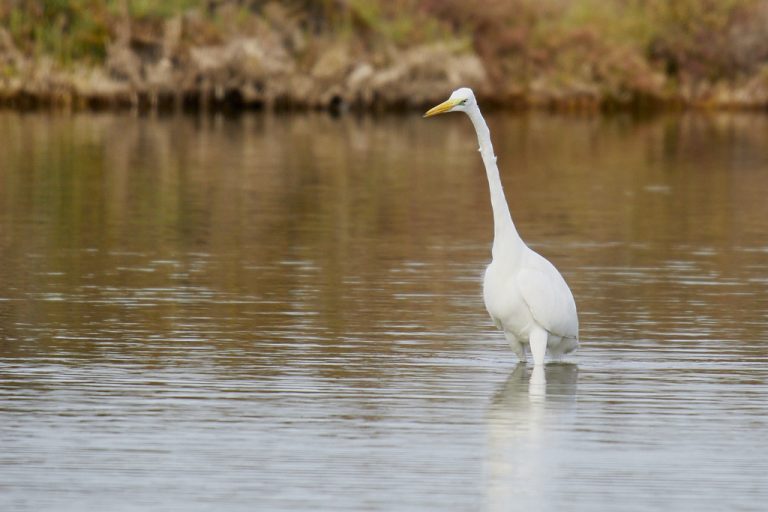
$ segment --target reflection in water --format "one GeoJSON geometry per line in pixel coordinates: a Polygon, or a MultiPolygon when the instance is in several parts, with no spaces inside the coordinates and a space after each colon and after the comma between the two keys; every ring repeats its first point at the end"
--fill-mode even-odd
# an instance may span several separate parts
{"type": "Polygon", "coordinates": [[[578,374],[578,365],[570,363],[552,363],[530,369],[523,363],[519,363],[501,388],[494,396],[488,414],[488,448],[486,473],[487,485],[486,505],[488,511],[503,511],[540,508],[555,470],[556,459],[550,457],[550,450],[555,449],[557,440],[552,434],[564,425],[566,416],[574,412],[578,374]]]}
{"type": "Polygon", "coordinates": [[[768,201],[767,116],[724,114],[634,118],[496,114],[489,116],[510,207],[521,235],[562,270],[579,305],[582,345],[578,360],[578,403],[575,365],[546,365],[543,379],[520,366],[488,408],[488,399],[507,377],[515,359],[481,304],[481,279],[493,234],[487,186],[470,127],[461,122],[425,123],[420,117],[220,116],[23,115],[0,112],[0,404],[0,511],[83,510],[237,510],[477,510],[482,505],[549,511],[656,510],[757,510],[768,500],[768,343],[768,201]]]}

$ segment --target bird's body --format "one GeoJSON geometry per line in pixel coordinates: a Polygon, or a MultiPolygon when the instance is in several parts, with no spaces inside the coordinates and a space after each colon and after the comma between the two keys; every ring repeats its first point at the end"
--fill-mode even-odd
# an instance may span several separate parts
{"type": "Polygon", "coordinates": [[[463,111],[468,115],[476,130],[489,185],[494,219],[494,240],[492,250],[492,260],[486,270],[483,283],[483,293],[486,309],[497,327],[502,330],[511,347],[521,360],[525,360],[525,346],[529,345],[535,365],[543,364],[545,352],[549,351],[554,356],[570,353],[578,347],[578,318],[575,304],[571,291],[560,273],[549,261],[528,247],[520,237],[513,223],[504,194],[488,128],[481,114],[471,89],[463,88],[455,91],[448,100],[427,112],[424,117],[446,112],[463,111]]]}
{"type": "Polygon", "coordinates": [[[497,327],[503,330],[511,347],[521,360],[525,360],[525,343],[529,344],[537,365],[537,348],[531,342],[533,336],[546,336],[544,347],[555,357],[574,351],[578,346],[578,322],[574,300],[566,282],[550,262],[525,245],[518,264],[510,264],[507,258],[494,259],[486,270],[483,283],[483,294],[486,308],[497,327]]]}

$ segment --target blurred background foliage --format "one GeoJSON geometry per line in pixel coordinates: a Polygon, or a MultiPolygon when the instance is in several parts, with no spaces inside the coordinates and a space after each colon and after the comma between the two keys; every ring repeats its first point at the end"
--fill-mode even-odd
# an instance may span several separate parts
{"type": "MultiPolygon", "coordinates": [[[[266,28],[277,34],[284,53],[302,69],[311,69],[330,45],[347,46],[350,60],[370,62],[374,67],[385,60],[396,60],[398,51],[442,41],[456,42],[481,60],[487,79],[485,94],[506,103],[536,95],[552,98],[580,96],[624,103],[648,97],[691,97],[724,84],[740,84],[741,94],[753,94],[758,103],[768,96],[768,0],[476,0],[284,0],[279,2],[256,0],[0,0],[0,21],[7,32],[0,37],[0,51],[11,47],[30,61],[50,58],[55,66],[66,68],[78,64],[100,66],[109,60],[110,48],[123,38],[139,56],[142,48],[167,40],[168,20],[183,19],[175,61],[181,61],[190,48],[224,43],[238,37],[262,37],[266,28]]],[[[13,74],[19,66],[17,60],[5,58],[5,75],[13,74]]],[[[348,75],[352,66],[341,66],[348,75]]]]}

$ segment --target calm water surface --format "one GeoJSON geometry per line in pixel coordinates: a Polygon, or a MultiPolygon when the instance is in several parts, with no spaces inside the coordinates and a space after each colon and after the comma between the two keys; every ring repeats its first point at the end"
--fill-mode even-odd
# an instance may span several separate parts
{"type": "Polygon", "coordinates": [[[3,113],[0,117],[0,505],[1,511],[168,510],[490,511],[765,510],[768,484],[768,117],[756,115],[695,115],[649,119],[496,115],[489,118],[514,219],[525,240],[557,264],[573,289],[580,312],[582,348],[574,358],[547,365],[542,375],[518,364],[483,310],[480,282],[492,235],[487,186],[470,123],[461,116],[364,118],[319,116],[157,119],[107,115],[56,116],[3,113]]]}

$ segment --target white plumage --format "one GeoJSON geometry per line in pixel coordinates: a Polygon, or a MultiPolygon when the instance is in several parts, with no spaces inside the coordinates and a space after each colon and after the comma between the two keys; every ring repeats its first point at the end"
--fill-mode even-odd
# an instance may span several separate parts
{"type": "Polygon", "coordinates": [[[536,366],[543,364],[546,350],[554,356],[570,353],[578,347],[578,319],[576,307],[571,291],[560,273],[549,261],[528,247],[519,236],[512,220],[502,187],[488,128],[483,118],[471,89],[461,88],[453,92],[448,100],[429,110],[424,117],[449,112],[459,111],[467,113],[475,128],[488,180],[494,219],[494,238],[492,250],[492,260],[485,272],[483,290],[485,305],[495,324],[503,331],[511,347],[521,360],[525,360],[525,345],[529,346],[536,366]]]}

